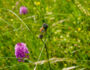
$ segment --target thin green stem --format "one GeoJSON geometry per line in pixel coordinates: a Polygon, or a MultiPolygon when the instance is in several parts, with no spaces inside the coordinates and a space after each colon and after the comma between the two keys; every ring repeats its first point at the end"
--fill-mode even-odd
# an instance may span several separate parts
{"type": "Polygon", "coordinates": [[[45,47],[46,51],[46,53],[48,61],[49,69],[52,70],[50,64],[49,60],[49,56],[48,49],[46,43],[42,40],[43,43],[45,47]]]}

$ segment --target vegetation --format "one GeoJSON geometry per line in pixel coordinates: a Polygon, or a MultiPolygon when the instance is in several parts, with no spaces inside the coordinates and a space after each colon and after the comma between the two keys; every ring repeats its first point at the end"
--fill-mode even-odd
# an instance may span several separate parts
{"type": "MultiPolygon", "coordinates": [[[[56,61],[56,62],[51,61],[50,64],[52,70],[67,70],[64,68],[73,67],[73,66],[75,67],[70,69],[81,70],[90,70],[90,0],[18,0],[0,0],[0,70],[34,70],[35,64],[32,63],[39,61],[46,60],[48,60],[46,50],[44,46],[43,52],[42,50],[42,49],[45,44],[43,44],[42,40],[44,41],[46,43],[48,54],[50,59],[53,58],[57,58],[53,61],[56,61]],[[26,62],[18,62],[18,61],[15,56],[15,45],[21,42],[26,43],[27,46],[30,53],[30,63],[26,62]],[[40,29],[42,27],[43,23],[44,23],[48,24],[48,28],[46,33],[43,34],[43,39],[39,39],[38,36],[41,34],[40,29]],[[28,13],[24,15],[25,14],[21,15],[19,12],[19,10],[21,6],[23,6],[27,7],[28,11],[28,13]],[[41,51],[42,51],[42,53],[40,59],[39,58],[41,51]],[[57,59],[58,57],[60,61],[57,61],[57,59]]],[[[47,61],[46,63],[40,64],[38,64],[36,70],[49,70],[49,66],[47,61]]]]}

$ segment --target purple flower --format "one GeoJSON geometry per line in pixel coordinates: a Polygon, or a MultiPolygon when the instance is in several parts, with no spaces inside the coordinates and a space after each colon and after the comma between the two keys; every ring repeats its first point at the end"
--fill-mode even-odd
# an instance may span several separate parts
{"type": "Polygon", "coordinates": [[[20,14],[27,14],[28,13],[28,9],[24,6],[23,6],[21,7],[20,8],[20,14]]]}
{"type": "Polygon", "coordinates": [[[15,55],[17,59],[18,57],[18,61],[20,61],[20,62],[25,60],[22,59],[27,58],[29,58],[29,53],[28,48],[27,48],[25,43],[17,43],[15,46],[15,55]]]}

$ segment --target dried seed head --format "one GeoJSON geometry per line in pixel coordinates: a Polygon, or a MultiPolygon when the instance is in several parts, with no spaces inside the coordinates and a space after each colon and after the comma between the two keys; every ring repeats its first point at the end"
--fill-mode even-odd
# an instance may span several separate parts
{"type": "Polygon", "coordinates": [[[46,31],[48,27],[48,24],[44,23],[43,26],[43,27],[45,30],[46,31]]]}
{"type": "Polygon", "coordinates": [[[42,33],[41,35],[40,33],[39,38],[42,39],[43,37],[42,33]]]}
{"type": "Polygon", "coordinates": [[[44,32],[45,31],[43,26],[42,28],[41,26],[40,31],[40,32],[44,32]]]}

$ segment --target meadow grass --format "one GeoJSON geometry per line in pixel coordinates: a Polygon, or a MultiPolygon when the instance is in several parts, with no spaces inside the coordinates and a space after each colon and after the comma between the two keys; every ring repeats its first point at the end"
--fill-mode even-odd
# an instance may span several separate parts
{"type": "MultiPolygon", "coordinates": [[[[48,28],[47,33],[43,39],[44,41],[46,38],[46,43],[48,50],[50,60],[52,58],[56,58],[56,60],[50,62],[50,63],[52,70],[66,70],[65,68],[71,67],[71,69],[80,70],[90,70],[90,0],[21,0],[0,0],[0,70],[34,70],[35,66],[34,62],[45,60],[49,60],[47,58],[47,54],[45,49],[45,47],[42,52],[42,47],[43,49],[44,45],[43,43],[38,37],[40,33],[40,29],[44,22],[48,24],[48,28]],[[14,47],[15,49],[15,44],[21,42],[25,42],[30,52],[30,59],[31,63],[18,62],[15,56],[15,52],[14,47]],[[22,6],[26,6],[28,9],[28,13],[25,15],[20,15],[19,12],[19,8],[22,6]],[[61,61],[57,60],[57,58],[60,58],[61,61]],[[18,1],[19,3],[17,6],[16,3],[18,1]]],[[[48,62],[47,62],[43,64],[38,64],[36,70],[49,70],[48,62]]]]}

